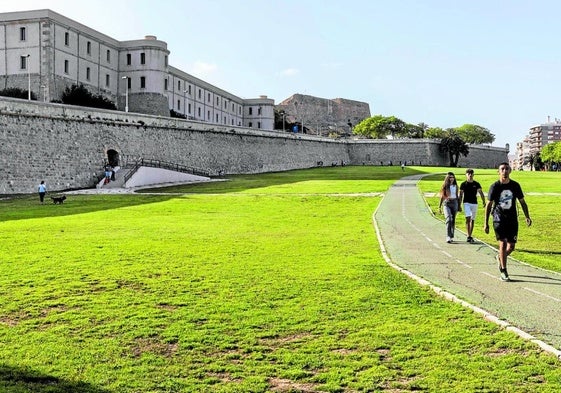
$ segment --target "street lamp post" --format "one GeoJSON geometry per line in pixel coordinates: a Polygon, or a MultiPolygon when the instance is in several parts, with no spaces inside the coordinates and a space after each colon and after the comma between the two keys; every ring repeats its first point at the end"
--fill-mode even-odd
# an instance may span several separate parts
{"type": "Polygon", "coordinates": [[[29,62],[30,54],[27,54],[26,57],[27,61],[26,59],[27,64],[26,64],[28,80],[28,101],[31,101],[31,92],[30,87],[31,89],[30,69],[30,65],[29,62]]]}
{"type": "Polygon", "coordinates": [[[128,76],[124,76],[121,78],[125,80],[125,112],[127,112],[129,111],[128,100],[128,76]]]}

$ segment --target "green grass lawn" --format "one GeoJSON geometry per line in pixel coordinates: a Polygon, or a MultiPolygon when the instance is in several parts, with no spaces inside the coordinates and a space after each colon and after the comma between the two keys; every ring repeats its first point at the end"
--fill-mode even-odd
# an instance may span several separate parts
{"type": "MultiPolygon", "coordinates": [[[[64,205],[39,205],[35,195],[0,201],[0,392],[82,392],[101,393],[166,392],[394,392],[417,391],[446,392],[558,392],[561,388],[561,371],[557,359],[456,304],[449,303],[389,267],[382,258],[372,224],[372,215],[388,186],[400,176],[428,171],[443,173],[443,168],[408,167],[404,174],[399,167],[338,167],[249,176],[236,176],[224,182],[158,189],[164,195],[70,195],[64,205]]],[[[516,257],[535,254],[553,243],[539,230],[521,233],[521,247],[531,251],[517,251],[516,257]]],[[[527,196],[535,226],[557,214],[538,202],[542,198],[559,199],[555,196],[527,196]]],[[[526,192],[544,182],[559,183],[541,173],[525,173],[520,181],[526,192]]],[[[422,181],[422,189],[437,190],[442,176],[435,180],[422,181]]],[[[483,170],[475,173],[482,185],[483,170]]]]}

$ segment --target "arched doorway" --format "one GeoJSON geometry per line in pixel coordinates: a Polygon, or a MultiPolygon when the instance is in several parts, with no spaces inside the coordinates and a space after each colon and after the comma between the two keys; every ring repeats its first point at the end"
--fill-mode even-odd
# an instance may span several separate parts
{"type": "Polygon", "coordinates": [[[115,167],[119,166],[119,153],[116,151],[112,149],[111,149],[107,151],[107,160],[109,165],[113,167],[115,167]]]}

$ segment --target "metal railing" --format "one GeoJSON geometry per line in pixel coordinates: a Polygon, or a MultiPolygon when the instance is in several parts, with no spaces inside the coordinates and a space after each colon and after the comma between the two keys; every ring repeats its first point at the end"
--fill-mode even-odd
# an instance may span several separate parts
{"type": "Polygon", "coordinates": [[[132,167],[124,177],[124,184],[137,172],[139,168],[143,166],[170,170],[200,176],[210,177],[210,174],[208,172],[195,168],[180,164],[168,162],[160,160],[140,158],[136,161],[132,167]]]}

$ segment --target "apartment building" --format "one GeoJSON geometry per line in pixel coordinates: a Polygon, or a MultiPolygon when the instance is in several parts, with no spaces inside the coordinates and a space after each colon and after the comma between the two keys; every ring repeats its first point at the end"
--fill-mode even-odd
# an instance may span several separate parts
{"type": "Polygon", "coordinates": [[[274,100],[263,96],[251,99],[244,99],[169,65],[170,53],[166,43],[149,34],[140,40],[119,41],[50,10],[43,10],[0,13],[0,90],[13,87],[31,91],[40,101],[49,102],[60,100],[65,89],[75,84],[82,84],[94,94],[99,94],[114,102],[119,110],[169,117],[171,110],[192,120],[227,126],[239,126],[270,130],[274,129],[274,100]]]}

